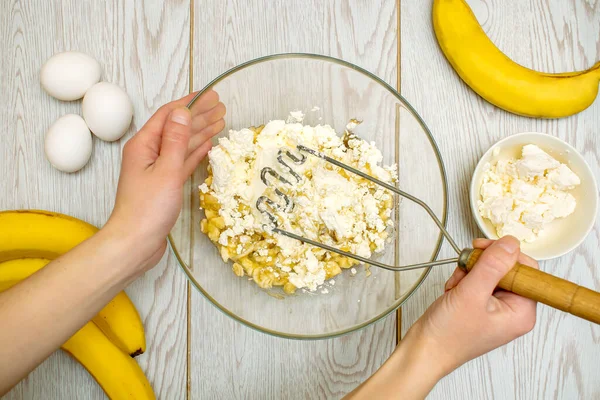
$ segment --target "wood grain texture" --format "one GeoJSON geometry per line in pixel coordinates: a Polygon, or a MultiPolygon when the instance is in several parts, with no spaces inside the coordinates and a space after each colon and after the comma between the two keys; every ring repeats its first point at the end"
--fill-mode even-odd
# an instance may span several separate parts
{"type": "MultiPolygon", "coordinates": [[[[542,120],[519,117],[500,110],[481,99],[461,81],[445,59],[437,45],[431,24],[431,1],[401,1],[402,68],[402,93],[422,115],[437,140],[446,163],[450,185],[450,210],[449,229],[459,244],[468,245],[473,237],[480,235],[471,217],[468,202],[468,186],[475,164],[486,149],[498,140],[512,134],[525,131],[545,132],[569,142],[583,154],[596,176],[600,176],[599,145],[600,100],[576,116],[558,120],[542,120]]],[[[537,325],[533,332],[464,366],[440,382],[430,395],[430,399],[509,399],[591,399],[600,397],[600,386],[597,375],[600,356],[600,327],[544,306],[539,306],[537,325]]],[[[569,71],[587,68],[600,59],[600,4],[596,1],[531,0],[515,1],[468,0],[474,12],[493,41],[514,60],[528,67],[549,72],[569,71]]],[[[597,225],[578,250],[556,260],[540,263],[543,270],[591,288],[600,288],[600,275],[597,262],[600,255],[597,225]]],[[[437,267],[419,291],[403,308],[403,330],[407,329],[442,292],[444,283],[451,273],[451,267],[437,267]]],[[[442,256],[452,253],[447,249],[442,256]]]]}
{"type": "MultiPolygon", "coordinates": [[[[254,398],[259,399],[340,398],[373,373],[389,355],[395,344],[395,323],[393,315],[366,329],[337,339],[316,341],[296,341],[280,339],[256,332],[232,320],[218,311],[196,291],[192,288],[191,323],[191,387],[190,398],[254,398]]],[[[357,64],[374,72],[394,86],[396,78],[397,18],[395,0],[381,0],[375,5],[367,1],[281,1],[265,3],[258,1],[251,2],[232,0],[225,2],[215,0],[196,3],[194,46],[194,83],[196,88],[201,88],[217,75],[242,62],[261,56],[283,52],[309,52],[335,56],[357,64]]]]}
{"type": "MultiPolygon", "coordinates": [[[[3,55],[0,61],[0,89],[5,99],[0,105],[0,192],[0,209],[35,208],[59,211],[101,226],[108,217],[114,202],[123,144],[160,105],[188,92],[189,1],[83,2],[73,0],[55,1],[28,1],[12,0],[0,2],[0,50],[3,55]],[[53,169],[46,160],[43,151],[44,133],[53,121],[67,113],[80,113],[80,102],[60,102],[44,93],[39,84],[39,70],[44,61],[55,53],[67,50],[80,50],[98,59],[103,67],[103,80],[118,84],[126,90],[133,102],[135,113],[134,121],[126,138],[116,143],[106,143],[95,139],[92,160],[81,172],[66,175],[53,169]]],[[[162,398],[181,398],[185,397],[186,347],[186,281],[171,259],[166,258],[157,267],[129,287],[127,291],[140,312],[145,324],[148,351],[137,359],[153,386],[157,395],[162,398]]],[[[103,392],[83,368],[58,351],[8,394],[6,398],[13,399],[104,398],[103,392]]]]}

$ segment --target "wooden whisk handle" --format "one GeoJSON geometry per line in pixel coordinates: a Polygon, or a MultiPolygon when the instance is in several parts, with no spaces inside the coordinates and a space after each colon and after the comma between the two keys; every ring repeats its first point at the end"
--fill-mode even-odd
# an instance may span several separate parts
{"type": "MultiPolygon", "coordinates": [[[[499,281],[498,287],[574,315],[600,325],[600,293],[586,288],[531,267],[518,263],[499,281]]],[[[471,270],[484,250],[478,249],[465,249],[460,256],[459,263],[460,268],[467,272],[471,270]]]]}

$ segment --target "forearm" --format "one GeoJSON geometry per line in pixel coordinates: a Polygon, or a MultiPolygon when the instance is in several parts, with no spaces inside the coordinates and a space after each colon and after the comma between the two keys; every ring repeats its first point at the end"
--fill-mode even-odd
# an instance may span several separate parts
{"type": "Polygon", "coordinates": [[[111,231],[101,230],[96,235],[54,261],[27,279],[0,295],[0,321],[4,321],[0,334],[0,361],[0,394],[4,393],[46,358],[87,322],[120,291],[134,279],[138,271],[135,251],[126,239],[116,237],[111,231]]]}
{"type": "Polygon", "coordinates": [[[425,338],[420,336],[419,326],[413,326],[390,357],[376,373],[346,397],[346,399],[379,399],[377,398],[410,400],[419,399],[424,399],[438,381],[449,372],[446,362],[438,359],[435,354],[434,348],[425,338]]]}

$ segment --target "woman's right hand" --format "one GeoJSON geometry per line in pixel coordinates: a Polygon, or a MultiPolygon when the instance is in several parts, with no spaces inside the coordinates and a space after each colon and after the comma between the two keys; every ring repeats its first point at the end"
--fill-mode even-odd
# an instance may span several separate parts
{"type": "Polygon", "coordinates": [[[533,329],[536,319],[536,302],[496,288],[499,282],[517,262],[537,268],[537,262],[520,252],[518,240],[511,237],[505,237],[497,241],[478,239],[473,242],[475,248],[485,249],[471,272],[467,274],[457,268],[446,284],[445,293],[433,303],[409,330],[392,355],[376,373],[347,397],[352,399],[393,398],[408,400],[425,398],[439,380],[465,362],[482,355],[521,336],[533,329]]]}
{"type": "Polygon", "coordinates": [[[533,329],[536,321],[536,302],[510,292],[495,289],[499,282],[513,267],[517,261],[528,266],[539,268],[536,261],[520,252],[519,241],[512,237],[508,236],[495,241],[484,239],[477,239],[472,243],[475,248],[485,249],[471,272],[467,274],[458,268],[454,272],[446,284],[444,295],[437,299],[411,329],[415,329],[428,340],[438,356],[438,361],[444,369],[443,373],[448,373],[465,362],[482,355],[527,333],[533,329]]]}

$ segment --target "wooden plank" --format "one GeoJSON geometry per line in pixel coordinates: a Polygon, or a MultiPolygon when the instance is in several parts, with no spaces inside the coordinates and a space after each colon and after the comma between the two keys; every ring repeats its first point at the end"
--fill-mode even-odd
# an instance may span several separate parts
{"type": "MultiPolygon", "coordinates": [[[[466,245],[479,234],[471,217],[467,197],[469,181],[476,163],[485,150],[496,141],[509,135],[524,131],[546,132],[569,142],[582,152],[596,175],[600,177],[600,164],[598,160],[598,122],[600,118],[600,100],[577,116],[558,120],[540,120],[515,116],[493,107],[473,93],[456,75],[439,50],[431,25],[431,2],[403,1],[401,5],[402,65],[402,92],[421,114],[431,129],[440,147],[446,163],[450,185],[450,231],[460,245],[466,245]]],[[[468,364],[441,381],[430,395],[430,399],[465,398],[473,399],[494,398],[544,399],[551,398],[598,398],[600,394],[597,376],[598,360],[600,356],[600,327],[540,305],[537,326],[531,334],[468,364]]],[[[478,18],[493,41],[514,60],[529,67],[549,72],[570,71],[589,67],[600,58],[600,9],[585,1],[536,0],[501,2],[468,0],[478,18]]],[[[598,231],[596,227],[577,250],[559,259],[541,263],[544,270],[590,287],[600,288],[600,277],[595,260],[600,256],[598,231]]],[[[443,291],[444,283],[451,273],[451,267],[437,267],[420,291],[403,307],[403,330],[407,329],[443,291]]],[[[450,256],[451,252],[447,248],[444,255],[450,256]]]]}
{"type": "MultiPolygon", "coordinates": [[[[395,315],[366,329],[337,339],[316,341],[292,341],[268,336],[254,331],[230,319],[218,311],[194,289],[192,289],[191,321],[191,385],[190,398],[340,398],[373,373],[389,355],[395,344],[395,315]]],[[[309,52],[335,56],[357,64],[374,72],[394,86],[396,78],[397,20],[395,0],[382,0],[376,4],[366,1],[337,1],[333,2],[305,1],[273,2],[267,7],[260,1],[249,2],[236,0],[226,2],[216,1],[202,1],[202,7],[196,6],[194,17],[194,86],[199,89],[222,72],[242,62],[261,56],[283,52],[309,52]]]]}
{"type": "MultiPolygon", "coordinates": [[[[154,6],[143,1],[110,3],[70,1],[52,2],[13,0],[0,3],[0,50],[4,56],[0,61],[0,89],[5,99],[0,108],[0,130],[2,137],[0,148],[0,209],[33,208],[53,210],[72,215],[100,226],[106,221],[113,206],[124,139],[116,143],[106,143],[95,139],[92,160],[81,172],[69,175],[54,170],[46,160],[43,151],[44,133],[53,121],[65,113],[80,113],[80,102],[64,103],[51,98],[40,88],[38,75],[42,63],[54,53],[67,50],[80,50],[98,59],[104,68],[103,79],[120,85],[127,91],[134,104],[135,118],[127,137],[131,136],[161,104],[186,93],[188,88],[189,1],[157,1],[154,6]]],[[[186,325],[186,282],[173,261],[164,260],[157,267],[126,289],[141,313],[146,329],[148,351],[137,359],[151,382],[159,398],[181,398],[185,397],[186,325]]],[[[103,398],[103,392],[84,369],[58,351],[8,394],[8,399],[103,398]]]]}

